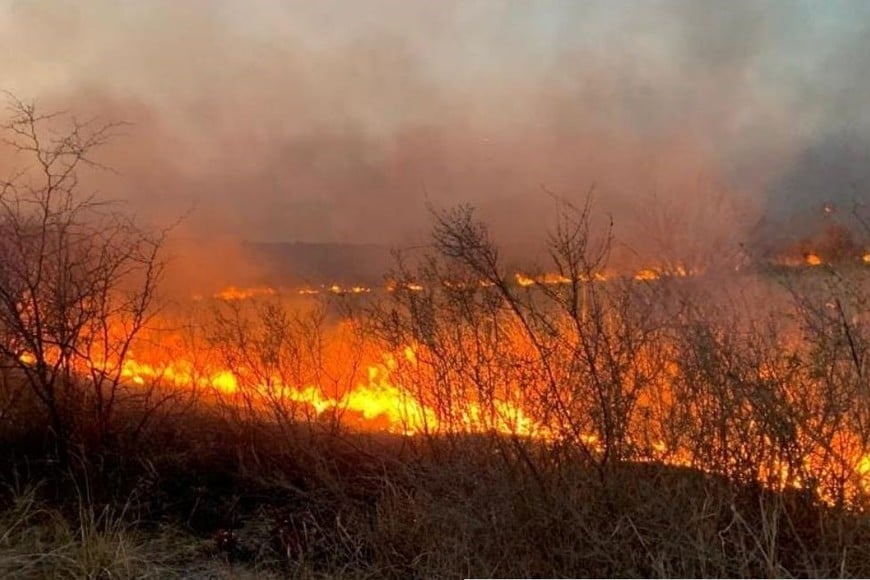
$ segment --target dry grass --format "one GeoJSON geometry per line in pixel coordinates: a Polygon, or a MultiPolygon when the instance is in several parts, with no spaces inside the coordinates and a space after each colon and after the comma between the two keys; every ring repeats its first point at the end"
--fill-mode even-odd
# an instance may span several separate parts
{"type": "Polygon", "coordinates": [[[66,516],[62,510],[51,506],[38,498],[37,488],[29,487],[12,495],[10,507],[4,511],[0,520],[0,576],[11,578],[35,578],[39,577],[62,578],[132,578],[159,577],[168,569],[165,564],[175,555],[170,549],[172,545],[160,536],[147,538],[135,529],[135,522],[129,521],[123,511],[119,512],[108,506],[98,511],[92,506],[81,504],[75,517],[66,516]]]}
{"type": "Polygon", "coordinates": [[[865,516],[821,507],[799,494],[776,494],[691,470],[652,464],[622,464],[601,479],[599,472],[565,464],[533,475],[511,456],[498,453],[498,441],[485,437],[432,445],[427,452],[408,453],[403,438],[299,434],[296,441],[278,439],[268,426],[254,425],[230,435],[216,421],[192,416],[185,422],[192,436],[161,447],[145,443],[133,456],[128,448],[122,461],[107,450],[61,473],[32,463],[32,475],[7,488],[0,513],[0,576],[13,578],[280,577],[305,578],[408,578],[602,576],[692,577],[861,576],[870,573],[870,522],[865,516]]]}

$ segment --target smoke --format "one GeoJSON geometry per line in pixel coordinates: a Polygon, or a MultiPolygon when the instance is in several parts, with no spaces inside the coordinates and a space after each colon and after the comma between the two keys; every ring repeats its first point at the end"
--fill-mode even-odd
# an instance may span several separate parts
{"type": "Polygon", "coordinates": [[[594,186],[599,209],[614,216],[618,233],[631,247],[664,252],[713,239],[708,248],[736,247],[762,216],[780,218],[831,201],[846,204],[866,196],[867,141],[870,135],[864,55],[870,50],[870,5],[858,2],[522,2],[286,1],[232,2],[0,0],[0,54],[6,55],[0,86],[45,105],[132,122],[126,134],[101,156],[117,173],[94,176],[94,187],[128,201],[139,213],[160,223],[185,214],[183,236],[272,242],[295,241],[410,245],[424,239],[428,227],[427,204],[475,203],[500,238],[519,246],[537,241],[553,207],[545,190],[576,200],[594,186]]]}

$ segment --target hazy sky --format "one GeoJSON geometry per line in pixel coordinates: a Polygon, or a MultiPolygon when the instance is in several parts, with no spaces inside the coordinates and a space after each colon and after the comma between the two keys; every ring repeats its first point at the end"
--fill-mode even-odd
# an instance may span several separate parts
{"type": "Polygon", "coordinates": [[[538,230],[552,207],[542,189],[577,198],[595,184],[600,207],[614,214],[618,227],[651,232],[673,228],[648,216],[668,215],[691,236],[710,228],[738,228],[764,213],[776,215],[829,200],[867,199],[870,147],[870,2],[803,1],[503,1],[315,0],[310,1],[0,0],[0,87],[43,104],[135,123],[103,156],[120,174],[100,177],[100,186],[163,218],[196,207],[188,223],[195,230],[248,239],[403,243],[416,238],[427,223],[425,204],[476,203],[499,232],[538,230]]]}

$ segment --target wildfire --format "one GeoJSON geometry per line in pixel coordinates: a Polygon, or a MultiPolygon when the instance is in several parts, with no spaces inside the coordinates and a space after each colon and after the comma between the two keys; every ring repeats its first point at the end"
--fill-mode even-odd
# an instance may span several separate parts
{"type": "Polygon", "coordinates": [[[410,282],[398,283],[394,281],[390,281],[386,287],[386,292],[393,292],[400,288],[403,289],[414,292],[418,292],[423,291],[424,287],[420,283],[416,282],[410,282]]]}
{"type": "MultiPolygon", "coordinates": [[[[557,272],[549,272],[533,277],[527,275],[521,272],[515,273],[515,279],[518,285],[522,287],[528,287],[536,285],[549,286],[571,284],[573,280],[569,277],[557,272]]],[[[608,276],[600,271],[590,275],[582,275],[577,277],[578,281],[585,282],[593,281],[600,282],[608,280],[608,276]]]]}
{"type": "MultiPolygon", "coordinates": [[[[124,384],[143,387],[158,385],[213,394],[219,401],[264,412],[277,405],[293,418],[320,418],[337,420],[362,430],[380,430],[399,435],[493,432],[548,441],[560,438],[558,427],[545,422],[522,397],[523,389],[511,387],[482,399],[460,394],[456,408],[446,409],[431,401],[426,389],[438,389],[438,381],[445,380],[425,365],[430,354],[424,345],[410,345],[393,352],[365,350],[358,370],[349,371],[348,356],[339,353],[326,360],[325,383],[316,378],[295,382],[276,372],[257,371],[244,364],[234,366],[213,346],[206,344],[193,348],[174,343],[175,337],[150,336],[129,352],[118,369],[107,362],[86,361],[82,371],[88,377],[88,370],[117,371],[124,384]],[[340,375],[335,369],[351,372],[343,388],[326,387],[340,375]],[[419,382],[412,389],[407,381],[410,377],[419,382]]],[[[657,434],[638,432],[632,444],[639,450],[636,460],[705,468],[687,448],[667,442],[657,434]]],[[[807,473],[825,472],[827,459],[809,455],[802,466],[778,464],[774,460],[759,467],[758,479],[778,488],[800,487],[807,473]]],[[[870,454],[861,441],[845,433],[837,451],[838,461],[853,473],[856,488],[870,494],[870,454]]],[[[594,454],[604,449],[598,433],[574,433],[581,443],[594,454]]],[[[665,396],[656,404],[669,406],[669,384],[679,369],[673,364],[662,386],[665,396]]],[[[637,404],[647,412],[656,413],[654,403],[641,396],[637,404]]],[[[29,366],[36,362],[36,356],[24,352],[18,359],[29,366]]],[[[336,334],[335,340],[346,340],[336,334]]]]}
{"type": "MultiPolygon", "coordinates": [[[[779,265],[794,268],[807,267],[816,267],[824,265],[826,263],[823,252],[811,251],[806,252],[786,255],[775,258],[773,262],[779,265]]],[[[870,266],[870,251],[866,251],[862,254],[860,253],[850,254],[839,254],[829,258],[828,263],[842,263],[856,261],[870,266]]]]}
{"type": "MultiPolygon", "coordinates": [[[[316,417],[332,411],[341,417],[350,412],[361,417],[360,425],[381,428],[389,432],[409,436],[425,432],[444,432],[449,426],[440,421],[436,412],[394,382],[393,373],[400,364],[399,357],[389,353],[382,355],[382,360],[365,366],[364,376],[350,390],[338,397],[327,396],[319,385],[296,386],[284,384],[278,376],[253,385],[230,369],[202,370],[190,361],[180,358],[152,363],[141,362],[131,353],[123,364],[121,375],[125,380],[137,385],[161,382],[177,388],[210,388],[222,395],[267,396],[274,402],[303,404],[316,417]]],[[[466,432],[475,432],[491,429],[502,433],[541,437],[547,431],[518,407],[505,401],[496,401],[497,418],[492,421],[484,421],[481,406],[472,403],[462,414],[459,423],[466,432]]],[[[407,346],[399,355],[403,362],[412,365],[417,365],[416,350],[407,346]]]]}
{"type": "MultiPolygon", "coordinates": [[[[274,296],[280,293],[278,289],[266,286],[256,287],[244,287],[229,286],[212,295],[216,299],[230,302],[247,300],[265,296],[274,296]]],[[[296,289],[295,293],[301,296],[316,296],[326,292],[337,295],[354,294],[366,294],[372,292],[372,288],[362,285],[355,285],[347,287],[334,283],[328,286],[324,285],[319,288],[307,286],[296,289]]],[[[203,299],[202,295],[197,294],[192,297],[195,302],[203,299]]]]}
{"type": "Polygon", "coordinates": [[[525,287],[531,286],[535,284],[535,280],[521,273],[518,273],[514,276],[517,282],[520,286],[525,287]]]}
{"type": "MultiPolygon", "coordinates": [[[[291,417],[330,418],[363,430],[381,430],[405,436],[425,434],[496,432],[550,441],[566,436],[557,423],[531,401],[522,398],[523,389],[516,385],[485,397],[457,390],[455,408],[447,409],[431,394],[453,380],[423,369],[430,353],[422,343],[392,352],[371,349],[353,365],[339,355],[329,365],[354,366],[352,378],[338,382],[332,370],[298,380],[227,364],[211,347],[168,354],[137,345],[122,365],[121,375],[126,384],[145,386],[157,383],[179,388],[204,389],[228,400],[247,401],[253,396],[264,406],[275,404],[292,406],[291,417]],[[418,372],[431,374],[421,379],[418,372]]],[[[631,433],[632,459],[711,469],[690,447],[661,432],[631,433]]],[[[754,477],[778,488],[801,487],[816,473],[829,473],[831,458],[811,452],[797,464],[782,464],[771,458],[758,467],[754,477]]],[[[836,461],[851,478],[853,488],[870,494],[870,450],[845,432],[841,447],[835,451],[836,461]]],[[[572,278],[557,272],[536,273],[516,272],[511,281],[521,288],[572,284],[572,278]]],[[[626,278],[646,282],[665,278],[695,276],[701,272],[686,266],[657,266],[638,270],[626,278]]],[[[354,295],[375,292],[377,287],[334,284],[290,290],[301,295],[354,295]]],[[[280,292],[270,287],[239,288],[232,285],[213,296],[222,301],[236,301],[276,295],[280,292]]],[[[795,253],[779,263],[798,268],[821,266],[824,262],[819,252],[795,253]]],[[[596,454],[605,449],[599,433],[573,433],[568,435],[596,454]]],[[[465,290],[493,286],[495,282],[470,280],[441,280],[440,287],[465,290]]],[[[414,279],[387,283],[386,291],[422,292],[425,287],[414,279]]],[[[642,398],[638,404],[651,416],[670,405],[665,394],[658,410],[642,398]]],[[[608,280],[603,272],[578,276],[583,283],[608,280]]],[[[32,365],[35,357],[26,353],[19,360],[32,365]]],[[[860,256],[863,263],[870,264],[870,251],[860,256]]],[[[661,388],[667,393],[676,374],[661,388]]],[[[512,349],[514,344],[500,344],[499,349],[512,349]]],[[[508,334],[500,340],[512,341],[508,334]]]]}
{"type": "Polygon", "coordinates": [[[213,297],[220,300],[229,301],[235,301],[246,300],[258,296],[265,296],[274,295],[277,293],[275,289],[270,287],[265,287],[239,288],[234,286],[230,286],[213,295],[213,297]]]}
{"type": "MultiPolygon", "coordinates": [[[[337,283],[316,287],[306,286],[290,291],[302,296],[315,296],[323,294],[344,295],[355,295],[372,293],[378,289],[363,285],[344,286],[337,283]]],[[[533,276],[520,271],[512,277],[519,287],[568,285],[573,281],[570,277],[558,272],[547,272],[533,276]]],[[[265,296],[273,296],[280,293],[277,289],[263,286],[246,288],[230,286],[212,295],[217,299],[227,301],[240,301],[265,296]]],[[[639,270],[632,275],[633,279],[640,281],[648,281],[657,280],[665,276],[680,277],[691,276],[698,273],[683,266],[678,266],[669,271],[658,268],[646,268],[639,270]]],[[[399,288],[413,292],[421,292],[425,289],[422,283],[415,281],[402,282],[390,281],[382,288],[387,292],[394,292],[399,288]]],[[[578,275],[577,280],[581,282],[605,282],[613,278],[613,273],[599,272],[578,275]]],[[[472,282],[443,280],[441,284],[445,287],[453,289],[467,289],[476,285],[472,282]]],[[[481,288],[488,288],[494,286],[494,282],[487,280],[480,280],[475,284],[481,288]]],[[[819,257],[809,257],[806,262],[814,263],[819,257]]],[[[196,295],[192,298],[197,301],[202,299],[202,295],[196,295]]],[[[865,261],[870,263],[870,254],[866,254],[865,261]]]]}
{"type": "Polygon", "coordinates": [[[347,288],[341,286],[337,284],[334,284],[329,287],[329,291],[334,294],[360,294],[369,293],[373,290],[370,288],[365,286],[357,285],[347,288]]]}
{"type": "MultiPolygon", "coordinates": [[[[266,296],[274,296],[280,293],[277,289],[270,287],[246,287],[228,286],[213,295],[213,298],[225,301],[241,301],[266,296]]],[[[337,283],[316,287],[306,286],[290,291],[302,296],[317,296],[325,293],[336,295],[355,295],[372,293],[377,289],[363,285],[343,286],[337,283]]],[[[548,286],[570,284],[572,279],[557,272],[547,272],[533,277],[518,271],[513,277],[519,287],[528,287],[536,285],[548,286]]],[[[401,282],[389,281],[383,289],[388,292],[393,292],[400,288],[413,292],[420,292],[424,290],[423,284],[415,281],[401,282]]],[[[609,280],[610,276],[602,271],[587,276],[583,275],[578,277],[579,281],[587,282],[591,281],[602,282],[609,280]]],[[[463,289],[474,287],[475,283],[459,282],[445,280],[441,282],[445,287],[453,289],[463,289]]],[[[656,270],[643,270],[634,277],[637,279],[655,279],[660,276],[656,270]]],[[[488,288],[494,286],[494,282],[487,280],[481,280],[476,283],[480,288],[488,288]]],[[[196,301],[202,300],[203,296],[198,294],[191,297],[196,301]]],[[[676,275],[688,275],[685,270],[679,269],[676,275]]]]}
{"type": "Polygon", "coordinates": [[[680,264],[666,268],[645,268],[636,272],[633,277],[635,281],[650,281],[657,280],[664,277],[670,277],[681,278],[698,275],[699,271],[680,264]]]}
{"type": "Polygon", "coordinates": [[[660,275],[658,271],[654,269],[641,269],[634,275],[634,279],[638,281],[650,281],[659,279],[660,275]]]}

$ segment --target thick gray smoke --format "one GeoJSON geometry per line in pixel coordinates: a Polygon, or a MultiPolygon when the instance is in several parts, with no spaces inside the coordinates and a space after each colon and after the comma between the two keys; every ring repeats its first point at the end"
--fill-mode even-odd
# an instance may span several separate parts
{"type": "Polygon", "coordinates": [[[98,176],[99,188],[128,200],[145,215],[167,221],[187,212],[186,234],[232,240],[412,244],[422,239],[429,224],[425,206],[472,202],[500,236],[516,245],[537,239],[553,207],[543,190],[578,199],[594,185],[600,210],[613,214],[618,234],[632,247],[664,252],[709,240],[713,247],[738,245],[762,219],[780,221],[830,201],[844,207],[867,199],[870,119],[865,55],[870,54],[870,4],[863,2],[542,1],[408,2],[401,0],[268,1],[0,0],[0,52],[4,57],[0,87],[45,105],[132,122],[126,136],[102,153],[119,174],[98,176]]]}

